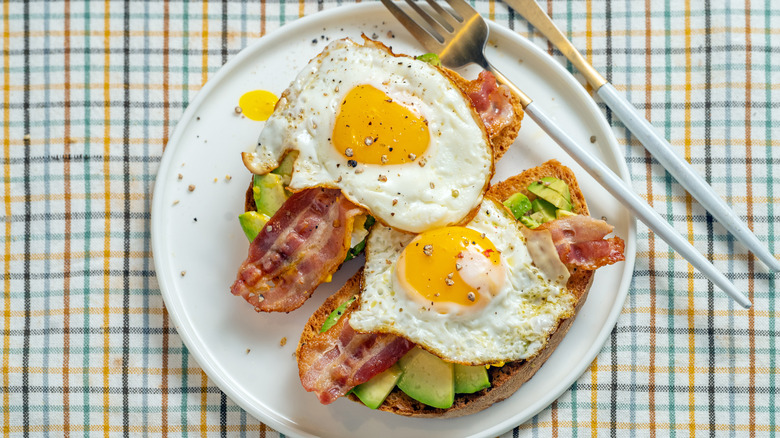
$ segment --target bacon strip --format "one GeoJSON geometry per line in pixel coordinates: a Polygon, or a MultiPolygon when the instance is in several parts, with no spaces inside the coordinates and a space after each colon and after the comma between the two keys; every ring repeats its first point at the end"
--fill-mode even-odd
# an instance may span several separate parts
{"type": "Polygon", "coordinates": [[[503,86],[498,86],[495,76],[490,71],[482,71],[479,75],[477,79],[469,82],[465,90],[486,127],[489,136],[493,136],[500,132],[503,128],[513,120],[514,112],[514,108],[512,102],[511,93],[503,86]]]}
{"type": "Polygon", "coordinates": [[[300,378],[303,386],[307,391],[315,393],[322,404],[329,404],[350,391],[354,386],[363,383],[392,366],[405,354],[414,347],[413,343],[403,338],[390,334],[363,334],[355,332],[348,322],[350,313],[358,306],[357,300],[347,310],[337,323],[326,332],[318,334],[300,348],[298,365],[300,378]]]}
{"type": "Polygon", "coordinates": [[[624,260],[624,241],[618,237],[604,239],[605,236],[613,231],[614,227],[602,220],[595,219],[589,216],[581,215],[577,215],[558,219],[543,224],[535,230],[549,230],[554,244],[561,260],[568,267],[576,267],[587,270],[594,270],[600,267],[624,260]]]}
{"type": "Polygon", "coordinates": [[[301,306],[319,284],[336,271],[344,259],[349,248],[354,217],[363,211],[350,202],[336,189],[314,188],[293,194],[270,220],[250,245],[248,256],[239,269],[236,280],[230,289],[233,294],[244,298],[259,311],[274,312],[288,312],[301,306]]]}

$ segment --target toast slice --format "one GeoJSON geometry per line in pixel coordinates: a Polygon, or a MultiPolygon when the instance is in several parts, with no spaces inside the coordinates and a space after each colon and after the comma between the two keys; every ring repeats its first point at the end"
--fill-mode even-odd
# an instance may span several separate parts
{"type": "MultiPolygon", "coordinates": [[[[451,418],[475,413],[507,398],[528,381],[550,356],[565,336],[585,300],[593,278],[593,271],[573,270],[566,286],[577,298],[574,314],[570,317],[561,321],[549,339],[547,345],[532,359],[507,363],[501,367],[492,367],[488,370],[491,383],[490,387],[472,394],[457,394],[453,406],[444,410],[430,407],[411,398],[397,388],[393,390],[378,409],[404,416],[419,417],[451,418]]],[[[536,167],[528,170],[493,186],[489,189],[486,196],[502,201],[518,191],[522,192],[532,200],[536,197],[526,190],[529,184],[546,176],[551,176],[561,179],[568,184],[572,200],[573,212],[588,215],[588,209],[583,195],[572,171],[554,159],[536,167]]],[[[296,353],[299,361],[312,360],[301,356],[301,346],[318,333],[320,328],[330,312],[352,296],[360,292],[363,273],[361,269],[336,293],[327,299],[308,321],[303,331],[296,353]]],[[[351,400],[359,402],[356,396],[349,394],[351,400]]]]}

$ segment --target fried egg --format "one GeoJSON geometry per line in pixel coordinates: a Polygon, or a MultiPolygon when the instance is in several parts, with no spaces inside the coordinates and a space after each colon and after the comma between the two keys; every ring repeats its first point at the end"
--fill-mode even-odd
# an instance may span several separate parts
{"type": "Polygon", "coordinates": [[[471,365],[492,364],[531,358],[541,350],[560,320],[573,314],[576,298],[563,285],[546,277],[533,263],[518,225],[508,212],[496,201],[486,198],[474,218],[464,226],[451,226],[430,230],[415,236],[384,227],[375,227],[369,235],[366,251],[365,279],[359,307],[350,317],[350,323],[356,331],[392,333],[407,338],[447,361],[471,365]]]}
{"type": "Polygon", "coordinates": [[[291,191],[320,186],[340,188],[347,198],[366,209],[382,223],[397,229],[413,232],[460,223],[478,207],[493,171],[493,155],[484,126],[468,98],[438,69],[425,62],[404,56],[396,56],[382,44],[367,40],[363,46],[345,38],[332,43],[306,66],[283,94],[273,113],[264,126],[255,153],[244,155],[244,162],[252,172],[262,174],[272,170],[288,150],[299,150],[289,187],[291,191]]]}

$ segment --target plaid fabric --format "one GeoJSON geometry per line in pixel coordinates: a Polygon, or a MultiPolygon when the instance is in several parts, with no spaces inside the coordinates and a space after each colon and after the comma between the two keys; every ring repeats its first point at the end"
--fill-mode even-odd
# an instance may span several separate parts
{"type": "MultiPolygon", "coordinates": [[[[150,210],[152,183],[171,129],[197,91],[223,63],[256,38],[300,17],[343,2],[262,0],[209,2],[38,2],[4,1],[0,15],[2,107],[2,360],[0,429],[3,435],[134,435],[229,434],[279,436],[228,400],[192,360],[169,321],[155,277],[150,246],[150,210]]],[[[778,367],[775,291],[777,279],[705,213],[602,105],[626,156],[635,189],[753,300],[753,309],[740,309],[639,223],[637,261],[629,297],[614,331],[591,367],[558,401],[506,436],[674,435],[766,435],[779,430],[776,394],[778,367]]],[[[722,2],[544,0],[544,7],[600,71],[633,102],[734,208],[776,255],[780,220],[773,206],[779,203],[780,125],[771,113],[779,108],[780,12],[771,0],[722,2]]],[[[477,0],[481,13],[552,51],[547,42],[501,2],[477,0]]]]}

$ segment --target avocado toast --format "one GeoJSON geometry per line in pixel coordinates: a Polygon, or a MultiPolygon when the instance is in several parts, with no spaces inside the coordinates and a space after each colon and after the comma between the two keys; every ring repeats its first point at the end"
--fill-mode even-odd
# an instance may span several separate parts
{"type": "MultiPolygon", "coordinates": [[[[405,416],[446,418],[466,415],[480,411],[510,396],[540,368],[564,337],[585,300],[593,277],[593,270],[569,266],[569,276],[565,287],[575,298],[572,314],[557,321],[543,348],[527,359],[498,364],[486,368],[489,387],[471,386],[465,392],[477,392],[455,394],[448,407],[435,407],[418,400],[438,397],[427,394],[412,394],[414,398],[400,389],[401,383],[394,387],[392,380],[400,382],[404,374],[383,378],[391,383],[375,384],[367,383],[384,389],[372,388],[372,392],[391,391],[377,409],[405,416]]],[[[504,202],[521,192],[531,205],[536,200],[546,200],[533,192],[542,192],[549,203],[557,202],[554,196],[534,186],[542,182],[552,185],[558,195],[565,191],[555,181],[561,181],[568,191],[567,202],[572,210],[561,216],[578,215],[588,215],[588,210],[582,193],[571,170],[556,161],[550,161],[538,167],[531,169],[491,187],[487,193],[487,197],[504,202]],[[534,191],[529,190],[529,186],[534,187],[534,191]]],[[[333,310],[352,297],[360,294],[364,271],[360,271],[338,292],[329,298],[311,317],[304,328],[296,353],[302,377],[317,359],[306,345],[322,336],[321,329],[325,321],[332,318],[333,310]]],[[[346,395],[353,401],[369,398],[369,407],[376,403],[377,394],[372,393],[367,397],[361,394],[360,387],[346,395]]],[[[339,313],[349,315],[360,305],[358,300],[339,313]]],[[[346,325],[345,318],[341,318],[337,324],[346,325]]],[[[413,371],[425,375],[429,370],[413,371]]],[[[527,216],[513,212],[520,219],[527,216]]],[[[529,209],[525,214],[532,214],[537,212],[529,209]]],[[[397,370],[391,370],[390,374],[398,374],[397,370]]],[[[414,354],[417,348],[406,355],[414,354]]],[[[401,369],[405,365],[401,359],[401,369]]],[[[623,258],[615,258],[612,262],[623,258]]]]}

